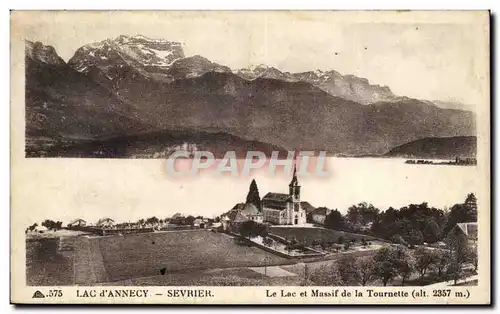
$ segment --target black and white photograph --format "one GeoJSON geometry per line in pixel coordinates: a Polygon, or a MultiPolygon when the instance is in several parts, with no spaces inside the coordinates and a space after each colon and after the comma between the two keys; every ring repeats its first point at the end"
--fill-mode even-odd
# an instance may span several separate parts
{"type": "Polygon", "coordinates": [[[42,302],[117,302],[189,303],[228,299],[229,303],[358,303],[383,297],[421,298],[423,303],[484,303],[490,289],[489,268],[490,199],[489,182],[489,13],[485,11],[336,11],[12,11],[11,18],[12,68],[16,94],[11,103],[12,191],[13,279],[22,289],[19,301],[42,302]],[[234,289],[246,286],[256,300],[241,299],[206,287],[234,289]]]}

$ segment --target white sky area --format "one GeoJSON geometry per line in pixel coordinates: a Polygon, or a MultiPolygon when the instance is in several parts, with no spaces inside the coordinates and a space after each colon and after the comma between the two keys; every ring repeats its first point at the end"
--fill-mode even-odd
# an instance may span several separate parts
{"type": "Polygon", "coordinates": [[[27,24],[24,32],[26,39],[54,46],[61,57],[67,61],[78,48],[85,44],[119,36],[141,34],[148,37],[182,42],[186,56],[201,55],[212,61],[237,69],[264,63],[284,71],[296,72],[320,69],[325,70],[333,69],[343,74],[351,74],[369,79],[372,84],[387,85],[397,95],[429,100],[457,101],[473,105],[477,104],[481,98],[479,58],[483,64],[488,52],[482,41],[485,30],[481,24],[465,15],[456,14],[452,18],[434,15],[417,17],[394,14],[376,21],[362,14],[345,12],[303,12],[294,14],[287,12],[191,12],[142,13],[138,12],[48,13],[35,15],[27,24]]]}

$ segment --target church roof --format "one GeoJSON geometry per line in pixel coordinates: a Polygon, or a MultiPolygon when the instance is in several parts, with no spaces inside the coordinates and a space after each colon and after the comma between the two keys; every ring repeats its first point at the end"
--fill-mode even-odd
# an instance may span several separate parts
{"type": "Polygon", "coordinates": [[[270,192],[266,194],[262,199],[285,202],[289,200],[290,199],[290,195],[289,194],[277,193],[270,192]]]}
{"type": "Polygon", "coordinates": [[[301,206],[306,212],[308,214],[314,211],[316,208],[310,204],[310,203],[306,201],[302,201],[301,204],[301,206]]]}
{"type": "Polygon", "coordinates": [[[253,204],[249,203],[245,203],[247,204],[244,204],[243,209],[239,212],[242,214],[248,216],[255,215],[259,215],[260,213],[259,209],[253,204]]]}

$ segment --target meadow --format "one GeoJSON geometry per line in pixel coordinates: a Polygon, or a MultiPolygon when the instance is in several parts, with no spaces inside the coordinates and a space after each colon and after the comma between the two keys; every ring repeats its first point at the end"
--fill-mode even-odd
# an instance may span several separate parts
{"type": "Polygon", "coordinates": [[[225,234],[216,233],[205,230],[193,231],[164,232],[95,238],[91,241],[98,241],[104,266],[106,270],[109,281],[113,281],[159,275],[177,273],[187,273],[197,270],[236,267],[273,265],[294,263],[291,259],[282,258],[266,252],[256,247],[249,246],[225,234]]]}

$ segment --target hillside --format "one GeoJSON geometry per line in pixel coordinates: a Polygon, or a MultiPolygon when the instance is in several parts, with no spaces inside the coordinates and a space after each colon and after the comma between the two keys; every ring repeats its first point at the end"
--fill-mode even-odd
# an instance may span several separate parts
{"type": "Polygon", "coordinates": [[[450,159],[454,159],[457,157],[476,157],[477,141],[476,136],[461,136],[459,137],[431,138],[425,138],[414,141],[408,143],[394,148],[387,153],[386,156],[395,157],[418,158],[423,158],[450,159]]]}
{"type": "Polygon", "coordinates": [[[316,71],[303,76],[301,80],[290,80],[275,69],[264,68],[261,76],[251,77],[249,71],[243,71],[247,77],[200,56],[185,57],[180,43],[146,38],[142,36],[120,37],[82,46],[67,64],[59,57],[53,47],[27,42],[26,49],[26,145],[28,151],[46,150],[47,146],[73,145],[75,141],[91,142],[130,137],[136,139],[135,134],[150,134],[167,130],[184,130],[198,134],[224,133],[242,139],[266,143],[288,150],[325,150],[330,154],[382,154],[394,147],[420,138],[431,137],[469,136],[475,135],[475,116],[471,111],[443,109],[428,102],[402,97],[393,98],[386,88],[370,85],[367,80],[351,76],[342,76],[346,84],[335,85],[342,97],[335,96],[306,77],[338,77],[339,74],[316,71]],[[370,103],[353,101],[358,98],[384,101],[370,103]],[[380,96],[370,97],[372,92],[380,96]]]}
{"type": "Polygon", "coordinates": [[[190,130],[165,130],[165,131],[117,137],[99,140],[74,140],[63,143],[52,144],[44,147],[39,146],[34,149],[27,149],[26,153],[27,157],[81,157],[88,158],[92,157],[99,158],[166,158],[176,150],[187,151],[193,153],[197,151],[208,151],[213,153],[216,158],[222,158],[227,151],[235,151],[237,158],[244,158],[247,151],[261,151],[270,157],[273,151],[280,151],[280,157],[287,157],[286,151],[279,147],[262,142],[246,140],[222,132],[214,133],[198,132],[190,130]]]}

